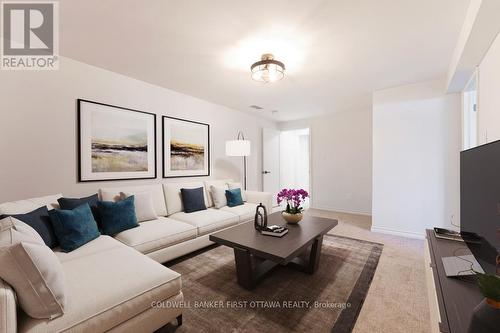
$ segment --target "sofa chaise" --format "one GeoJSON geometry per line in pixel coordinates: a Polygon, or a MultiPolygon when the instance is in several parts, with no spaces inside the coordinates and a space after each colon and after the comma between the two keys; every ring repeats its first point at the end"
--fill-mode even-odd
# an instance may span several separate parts
{"type": "MultiPolygon", "coordinates": [[[[272,194],[262,192],[244,191],[247,200],[242,206],[214,208],[210,192],[211,186],[223,186],[231,180],[211,180],[203,182],[189,182],[120,187],[100,188],[99,195],[101,200],[116,201],[122,192],[130,193],[151,192],[157,219],[141,222],[138,227],[126,230],[112,237],[103,235],[71,252],[67,253],[54,249],[65,273],[68,302],[64,315],[51,320],[30,318],[18,306],[14,290],[5,282],[0,279],[0,333],[33,332],[152,332],[177,319],[181,324],[182,316],[182,306],[172,306],[183,302],[181,275],[161,264],[212,244],[208,235],[219,230],[252,220],[258,203],[262,203],[267,207],[272,207],[272,194]],[[191,213],[184,213],[180,192],[180,188],[194,188],[203,187],[207,209],[191,213]],[[171,306],[152,306],[154,304],[167,304],[171,306]]],[[[45,205],[50,209],[58,208],[57,200],[62,194],[0,204],[0,214],[23,214],[45,205]]]]}

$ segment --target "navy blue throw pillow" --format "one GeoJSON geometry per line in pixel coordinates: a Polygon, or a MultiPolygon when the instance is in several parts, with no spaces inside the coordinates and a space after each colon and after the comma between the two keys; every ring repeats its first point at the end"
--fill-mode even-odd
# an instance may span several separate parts
{"type": "Polygon", "coordinates": [[[207,209],[205,204],[203,191],[203,187],[191,189],[181,188],[181,196],[184,209],[185,212],[188,213],[199,211],[207,209]]]}
{"type": "Polygon", "coordinates": [[[117,202],[107,201],[98,201],[97,205],[99,210],[102,234],[113,236],[120,232],[139,226],[135,212],[134,197],[133,195],[123,200],[117,202]]]}
{"type": "Polygon", "coordinates": [[[228,206],[231,207],[239,206],[244,204],[241,193],[241,189],[239,188],[234,188],[236,189],[226,190],[225,192],[228,206]]]}
{"type": "Polygon", "coordinates": [[[85,203],[88,203],[93,214],[94,218],[98,225],[100,225],[99,212],[97,206],[98,198],[98,194],[95,194],[88,197],[80,198],[68,198],[62,197],[57,200],[61,209],[66,210],[71,210],[85,203]]]}
{"type": "Polygon", "coordinates": [[[95,239],[100,235],[96,222],[94,219],[89,205],[86,203],[71,210],[60,210],[58,209],[49,211],[49,215],[51,219],[55,232],[61,248],[65,252],[70,252],[95,239]]]}
{"type": "Polygon", "coordinates": [[[19,220],[27,224],[33,228],[40,235],[44,242],[48,247],[53,248],[58,246],[58,241],[54,232],[54,230],[50,220],[48,210],[46,206],[41,207],[28,213],[23,214],[7,215],[1,215],[0,220],[6,217],[10,216],[19,220]]]}

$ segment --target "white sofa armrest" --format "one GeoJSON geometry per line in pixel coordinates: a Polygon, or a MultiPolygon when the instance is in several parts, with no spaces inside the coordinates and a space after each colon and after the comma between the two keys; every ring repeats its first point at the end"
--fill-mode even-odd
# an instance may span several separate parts
{"type": "Polygon", "coordinates": [[[17,310],[15,294],[14,290],[7,283],[0,279],[0,333],[13,333],[17,332],[17,310]]]}
{"type": "Polygon", "coordinates": [[[244,191],[246,196],[247,202],[257,204],[262,203],[266,208],[269,215],[272,211],[273,203],[273,197],[272,193],[268,192],[252,191],[247,191],[244,191]]]}

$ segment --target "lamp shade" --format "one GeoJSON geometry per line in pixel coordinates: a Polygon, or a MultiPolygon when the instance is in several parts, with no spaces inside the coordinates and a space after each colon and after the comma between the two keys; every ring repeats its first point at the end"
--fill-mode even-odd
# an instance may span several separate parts
{"type": "Polygon", "coordinates": [[[226,155],[229,156],[249,156],[251,151],[251,142],[248,140],[229,140],[231,141],[226,141],[226,155]]]}

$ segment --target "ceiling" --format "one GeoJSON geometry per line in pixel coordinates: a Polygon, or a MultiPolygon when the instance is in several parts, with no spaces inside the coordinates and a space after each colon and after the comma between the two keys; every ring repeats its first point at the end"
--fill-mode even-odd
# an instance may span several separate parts
{"type": "Polygon", "coordinates": [[[147,0],[82,0],[78,1],[60,1],[60,50],[62,55],[154,84],[239,110],[281,121],[299,119],[332,112],[371,107],[371,91],[398,85],[445,77],[446,73],[465,15],[469,0],[279,0],[272,1],[214,0],[147,0]],[[284,62],[287,70],[285,80],[270,84],[264,84],[252,81],[250,77],[250,65],[264,53],[273,53],[277,59],[284,62]],[[262,106],[263,110],[254,110],[250,105],[262,106]]]}

